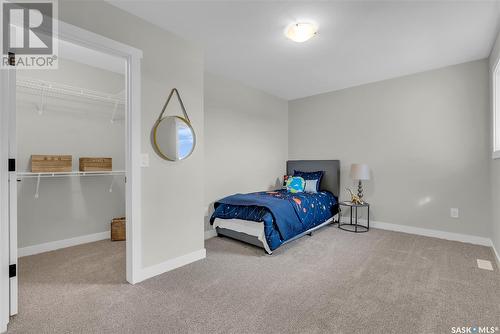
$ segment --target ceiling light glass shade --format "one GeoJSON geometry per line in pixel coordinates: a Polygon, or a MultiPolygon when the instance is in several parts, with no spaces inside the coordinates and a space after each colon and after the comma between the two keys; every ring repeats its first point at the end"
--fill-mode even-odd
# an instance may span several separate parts
{"type": "Polygon", "coordinates": [[[293,41],[301,43],[306,41],[316,35],[318,28],[316,24],[312,23],[304,22],[299,23],[295,23],[291,24],[286,28],[285,33],[286,37],[293,41]]]}

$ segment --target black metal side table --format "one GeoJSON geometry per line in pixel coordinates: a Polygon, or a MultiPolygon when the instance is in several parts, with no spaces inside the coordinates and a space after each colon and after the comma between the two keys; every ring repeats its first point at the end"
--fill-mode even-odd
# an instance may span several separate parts
{"type": "Polygon", "coordinates": [[[347,231],[356,233],[365,232],[369,231],[370,219],[370,204],[366,202],[362,204],[355,204],[349,201],[339,202],[339,219],[338,228],[347,231]],[[367,207],[367,225],[362,225],[358,223],[358,208],[362,208],[367,207]],[[341,223],[341,207],[350,207],[350,223],[341,223]],[[353,207],[354,209],[354,221],[353,218],[353,207]]]}

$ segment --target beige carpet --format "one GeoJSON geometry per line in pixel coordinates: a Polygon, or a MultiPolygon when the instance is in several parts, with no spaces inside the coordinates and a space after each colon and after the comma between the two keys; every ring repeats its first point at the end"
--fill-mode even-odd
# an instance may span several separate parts
{"type": "Polygon", "coordinates": [[[213,238],[206,242],[208,258],[133,286],[125,283],[124,244],[103,241],[20,259],[20,314],[11,320],[9,333],[451,333],[451,326],[500,326],[500,278],[498,268],[493,272],[477,269],[476,258],[494,260],[491,249],[484,247],[373,229],[366,234],[353,234],[329,225],[310,237],[305,237],[281,248],[269,257],[260,249],[225,238],[213,238]]]}

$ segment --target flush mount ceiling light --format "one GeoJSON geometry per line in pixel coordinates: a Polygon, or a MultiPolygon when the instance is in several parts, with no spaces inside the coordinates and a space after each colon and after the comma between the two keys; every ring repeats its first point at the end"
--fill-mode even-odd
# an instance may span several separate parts
{"type": "Polygon", "coordinates": [[[317,34],[318,28],[316,24],[309,22],[296,22],[298,23],[293,23],[288,26],[285,30],[285,36],[293,41],[300,43],[304,42],[308,40],[317,34]]]}

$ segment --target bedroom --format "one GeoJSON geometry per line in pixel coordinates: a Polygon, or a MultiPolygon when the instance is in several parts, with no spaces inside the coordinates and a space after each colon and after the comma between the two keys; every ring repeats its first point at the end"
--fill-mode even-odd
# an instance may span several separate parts
{"type": "MultiPolygon", "coordinates": [[[[2,276],[0,332],[8,327],[9,332],[189,332],[331,332],[448,333],[473,326],[500,327],[498,255],[500,244],[500,168],[495,158],[494,81],[500,46],[498,34],[500,4],[496,2],[264,2],[58,1],[58,20],[141,51],[138,161],[143,159],[140,167],[139,215],[132,240],[141,240],[131,251],[139,266],[132,282],[123,272],[85,282],[82,277],[66,277],[37,297],[31,293],[30,281],[23,281],[23,262],[30,258],[19,258],[19,313],[9,319],[9,291],[2,276]],[[363,180],[364,198],[370,205],[370,230],[364,233],[350,233],[330,224],[300,238],[275,248],[270,256],[262,248],[225,237],[217,237],[210,223],[214,203],[230,195],[282,189],[288,161],[339,160],[338,202],[351,200],[344,188],[357,192],[358,180],[351,177],[351,165],[359,163],[369,166],[369,180],[363,180]],[[172,88],[177,88],[197,139],[191,156],[175,163],[162,158],[155,149],[150,135],[172,88]],[[285,28],[299,22],[312,22],[318,32],[301,44],[287,38],[285,28]],[[489,261],[493,270],[478,268],[478,260],[489,261]],[[61,297],[68,286],[81,293],[61,297]]],[[[50,262],[51,256],[64,257],[65,251],[93,246],[84,244],[32,256],[41,264],[50,262]]],[[[166,109],[167,115],[184,115],[175,95],[166,109]]],[[[0,256],[4,261],[8,248],[1,242],[0,256]]],[[[366,224],[366,210],[360,209],[360,224],[366,224]]],[[[342,217],[349,221],[349,208],[344,208],[342,217]]],[[[39,267],[41,278],[50,268],[39,267]]]]}

